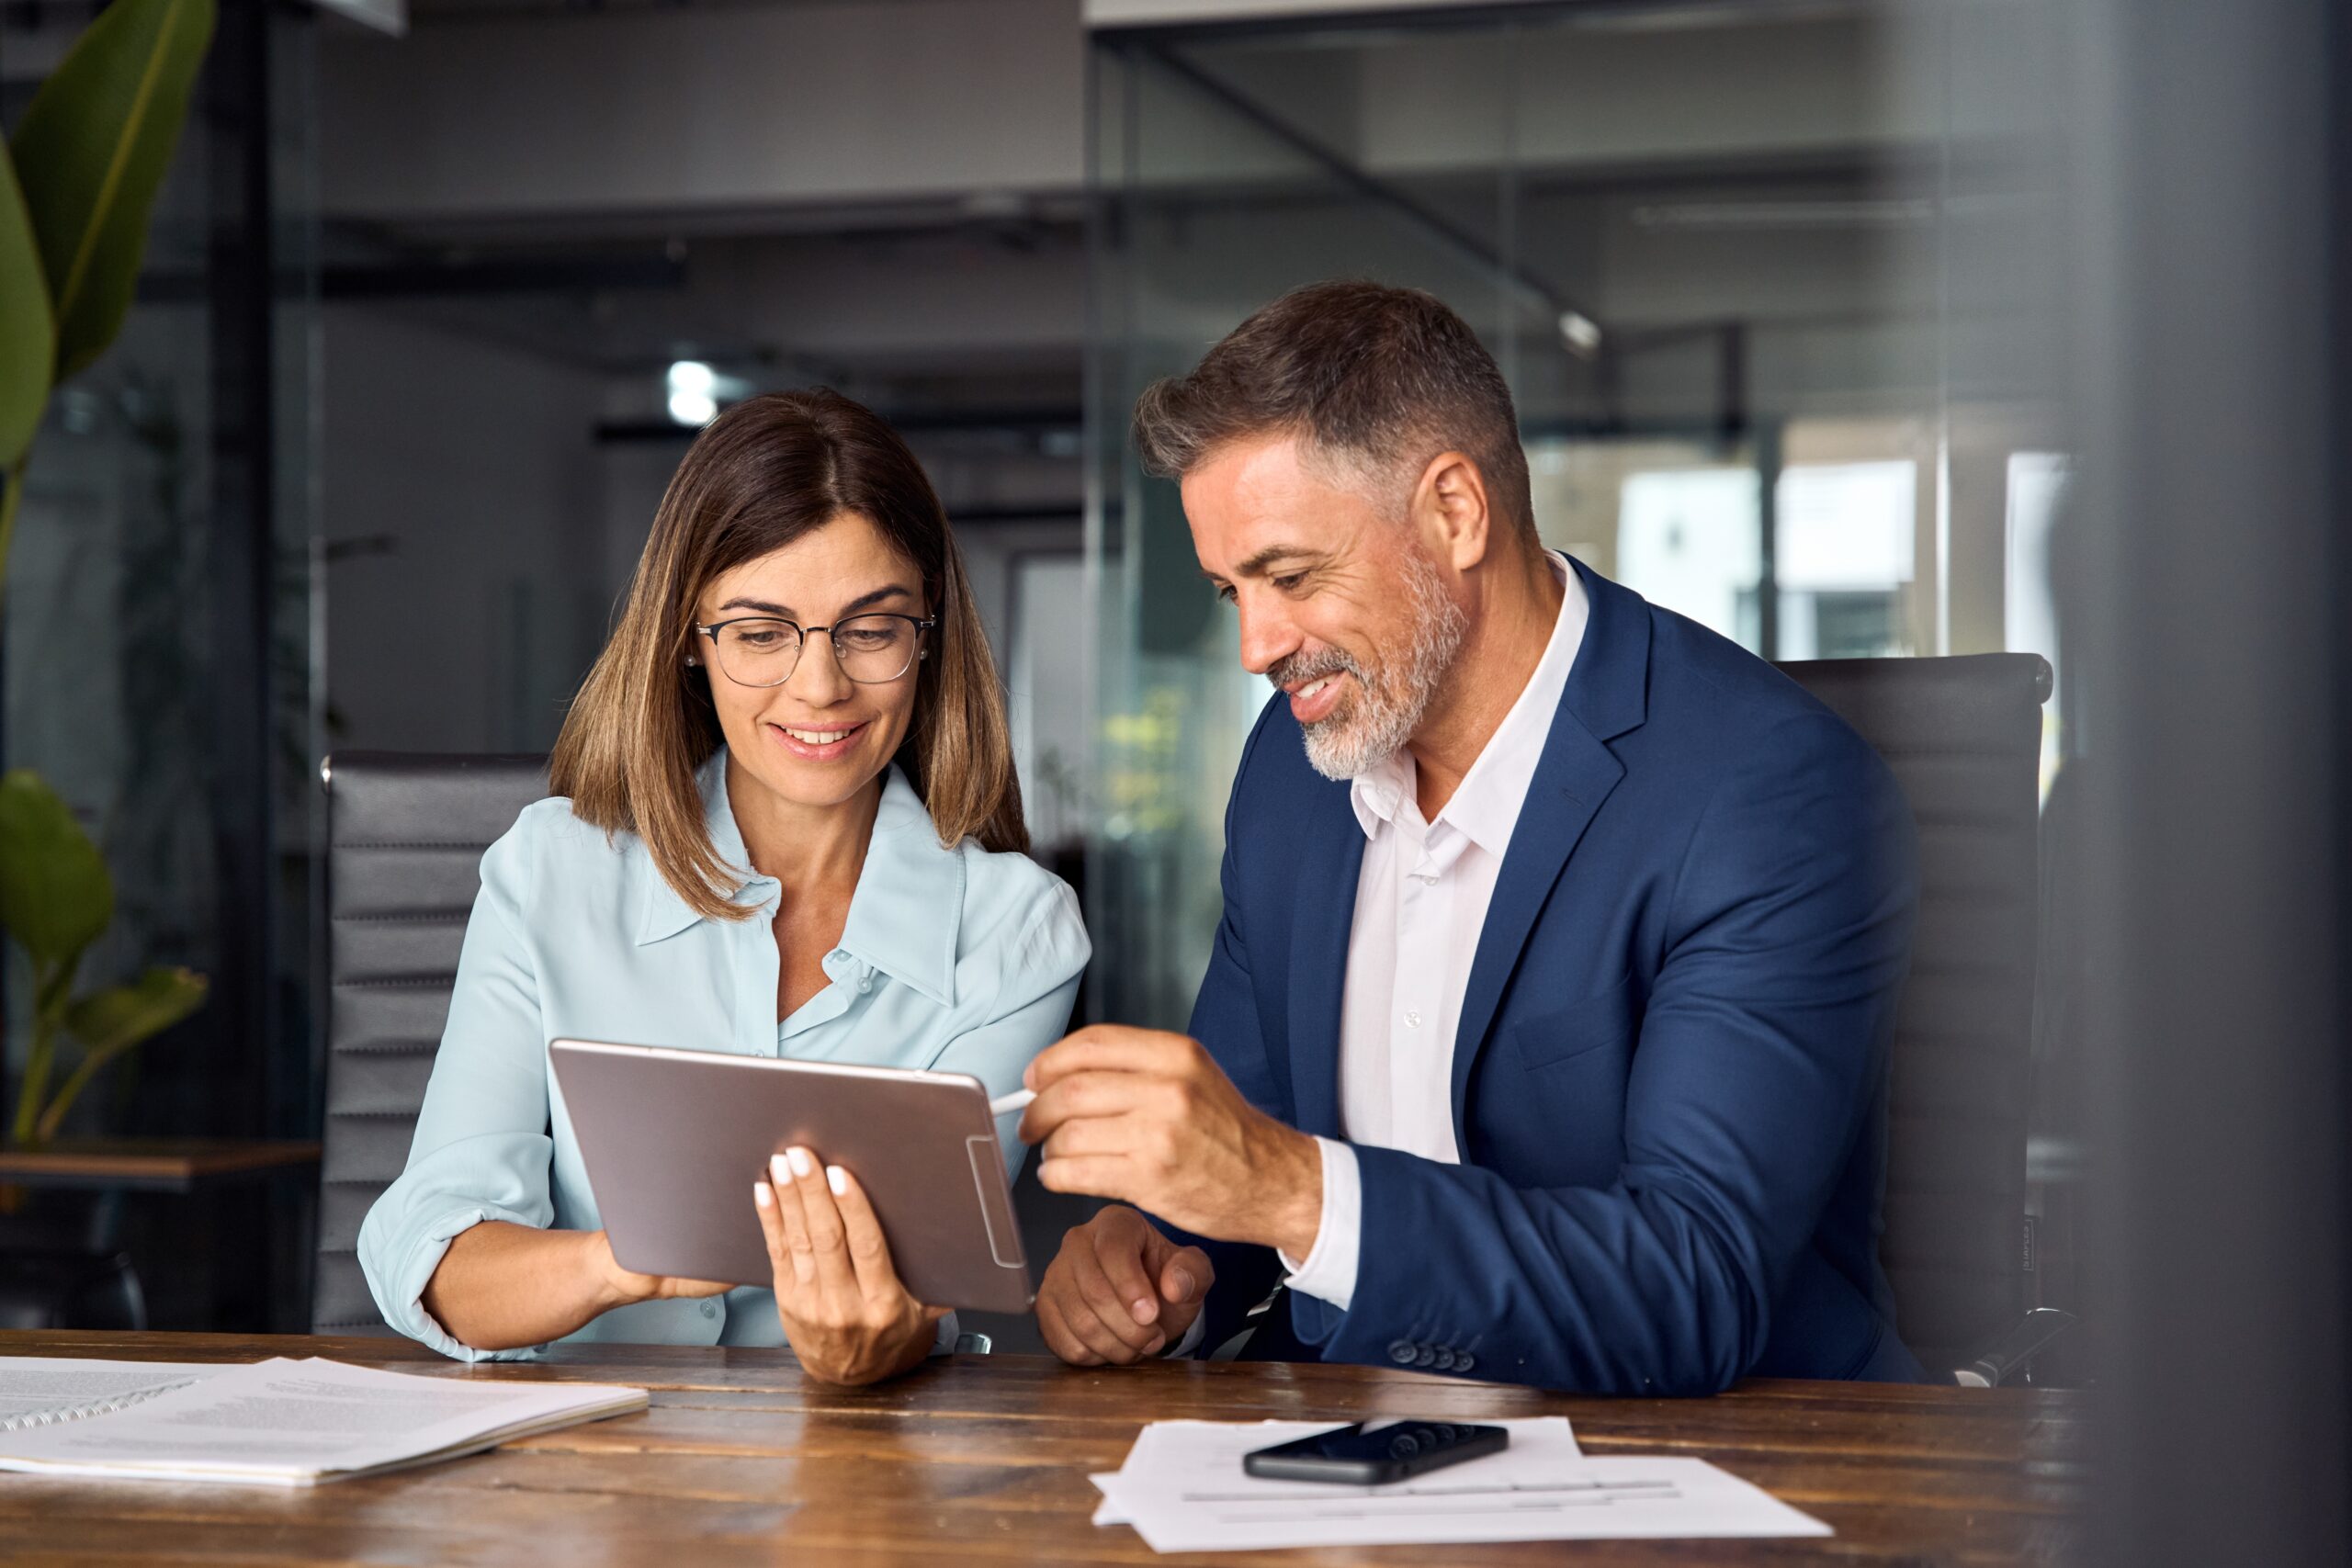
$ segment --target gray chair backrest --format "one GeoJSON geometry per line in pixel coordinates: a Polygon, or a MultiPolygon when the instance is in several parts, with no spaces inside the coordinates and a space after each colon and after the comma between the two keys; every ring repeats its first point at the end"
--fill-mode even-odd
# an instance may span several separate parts
{"type": "Polygon", "coordinates": [[[544,758],[453,756],[351,752],[332,757],[322,770],[328,794],[329,1024],[323,1159],[311,1325],[318,1333],[387,1333],[354,1255],[360,1224],[372,1203],[406,1164],[416,1119],[445,1024],[465,927],[478,890],[481,855],[547,787],[544,758]]]}
{"type": "Polygon", "coordinates": [[[1974,1348],[2013,1327],[2026,1309],[2025,1180],[2039,898],[2039,769],[2042,705],[2051,689],[2051,667],[2036,654],[1783,663],[1780,668],[1846,720],[1884,758],[1908,799],[1919,831],[1920,910],[1908,980],[1899,1005],[1892,1059],[1883,1263],[1895,1294],[1901,1335],[1932,1372],[1965,1363],[1974,1348]]]}

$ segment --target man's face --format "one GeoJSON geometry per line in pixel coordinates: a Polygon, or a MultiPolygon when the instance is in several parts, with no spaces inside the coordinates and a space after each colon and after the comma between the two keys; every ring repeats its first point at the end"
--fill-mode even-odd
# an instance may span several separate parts
{"type": "Polygon", "coordinates": [[[1329,778],[1353,777],[1410,740],[1450,670],[1466,630],[1466,619],[1411,525],[1312,462],[1295,435],[1269,435],[1236,440],[1216,448],[1182,479],[1183,506],[1203,571],[1241,614],[1241,661],[1282,688],[1304,730],[1309,762],[1329,778]]]}

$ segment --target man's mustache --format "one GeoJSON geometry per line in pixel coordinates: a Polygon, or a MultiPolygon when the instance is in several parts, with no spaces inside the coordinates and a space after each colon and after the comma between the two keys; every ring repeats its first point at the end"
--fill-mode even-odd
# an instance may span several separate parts
{"type": "Polygon", "coordinates": [[[1335,648],[1314,652],[1295,654],[1279,660],[1267,671],[1267,679],[1276,686],[1285,686],[1296,682],[1310,681],[1336,673],[1351,673],[1364,681],[1365,673],[1353,659],[1335,648]]]}

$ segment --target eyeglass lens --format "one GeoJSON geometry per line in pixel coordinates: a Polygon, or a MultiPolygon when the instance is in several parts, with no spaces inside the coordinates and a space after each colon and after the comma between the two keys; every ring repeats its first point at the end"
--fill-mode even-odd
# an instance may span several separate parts
{"type": "MultiPolygon", "coordinates": [[[[862,683],[883,683],[902,676],[914,661],[918,638],[918,624],[906,617],[887,614],[852,617],[837,623],[830,631],[837,659],[850,680],[862,683]]],[[[745,619],[723,625],[717,637],[718,655],[723,672],[737,682],[751,685],[775,685],[788,680],[797,663],[804,641],[801,631],[787,620],[745,619]]]]}

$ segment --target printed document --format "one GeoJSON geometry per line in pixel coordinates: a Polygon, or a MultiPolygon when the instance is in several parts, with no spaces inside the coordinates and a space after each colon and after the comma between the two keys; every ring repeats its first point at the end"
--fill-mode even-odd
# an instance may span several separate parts
{"type": "Polygon", "coordinates": [[[1829,1528],[1725,1472],[1695,1458],[1583,1457],[1564,1418],[1498,1420],[1512,1436],[1505,1451],[1434,1470],[1398,1483],[1367,1486],[1263,1480],[1243,1472],[1242,1458],[1252,1450],[1333,1428],[1334,1422],[1156,1423],[1144,1429],[1119,1472],[1092,1477],[1106,1500],[1093,1518],[1098,1525],[1130,1524],[1158,1552],[1233,1551],[1299,1547],[1583,1539],[1826,1536],[1829,1528]]]}

